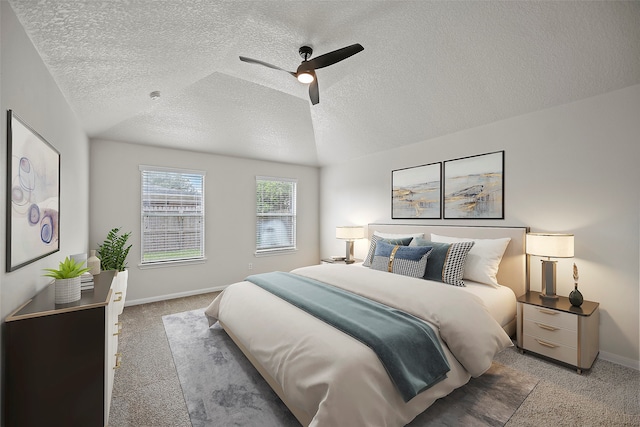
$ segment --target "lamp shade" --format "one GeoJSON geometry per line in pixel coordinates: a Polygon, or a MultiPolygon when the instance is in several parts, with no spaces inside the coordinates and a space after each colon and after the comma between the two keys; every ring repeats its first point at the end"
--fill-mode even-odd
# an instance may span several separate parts
{"type": "Polygon", "coordinates": [[[526,253],[530,255],[557,258],[570,258],[574,256],[574,234],[568,234],[534,233],[526,233],[526,253]]]}
{"type": "Polygon", "coordinates": [[[364,227],[360,226],[340,226],[336,228],[336,238],[340,239],[349,240],[361,239],[364,238],[364,227]]]}

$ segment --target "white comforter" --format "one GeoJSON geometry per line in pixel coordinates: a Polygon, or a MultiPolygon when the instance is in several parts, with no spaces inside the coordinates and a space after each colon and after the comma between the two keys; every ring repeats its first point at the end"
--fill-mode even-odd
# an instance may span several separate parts
{"type": "Polygon", "coordinates": [[[468,382],[470,376],[479,376],[489,368],[495,354],[512,344],[510,338],[484,308],[480,299],[456,287],[364,268],[341,265],[320,265],[295,269],[293,273],[319,280],[403,310],[426,321],[436,332],[440,338],[451,369],[444,380],[405,403],[375,353],[362,343],[249,282],[241,282],[228,286],[205,311],[211,325],[218,319],[241,340],[244,345],[275,380],[280,384],[289,403],[306,412],[311,420],[310,426],[320,427],[347,426],[404,426],[438,399],[468,382]]]}

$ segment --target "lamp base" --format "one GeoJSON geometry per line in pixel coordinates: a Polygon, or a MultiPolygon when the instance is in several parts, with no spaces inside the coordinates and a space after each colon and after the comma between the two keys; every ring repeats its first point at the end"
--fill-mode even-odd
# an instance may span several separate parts
{"type": "Polygon", "coordinates": [[[346,243],[346,252],[345,263],[347,264],[351,264],[355,262],[354,255],[354,241],[352,240],[347,240],[346,243]]]}
{"type": "Polygon", "coordinates": [[[542,260],[542,291],[540,295],[541,298],[550,300],[551,299],[558,299],[558,296],[556,294],[556,261],[546,260],[542,260]]]}

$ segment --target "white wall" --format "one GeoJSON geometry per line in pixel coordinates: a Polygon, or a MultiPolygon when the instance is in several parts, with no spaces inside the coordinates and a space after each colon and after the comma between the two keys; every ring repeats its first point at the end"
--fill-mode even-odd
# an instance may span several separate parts
{"type": "Polygon", "coordinates": [[[47,285],[51,279],[42,276],[43,268],[54,268],[67,255],[86,252],[88,237],[88,171],[89,147],[88,140],[77,119],[16,17],[8,2],[2,1],[0,5],[0,123],[0,161],[2,173],[0,173],[0,199],[4,205],[7,198],[6,189],[7,141],[6,112],[9,108],[17,114],[61,153],[60,242],[60,251],[10,273],[6,273],[6,211],[4,207],[0,210],[0,319],[4,318],[47,285]]]}
{"type": "Polygon", "coordinates": [[[287,271],[297,267],[319,263],[319,168],[243,159],[102,140],[91,140],[91,158],[90,213],[91,217],[90,246],[95,249],[104,239],[108,231],[116,226],[133,233],[130,242],[133,246],[128,257],[129,277],[128,302],[146,302],[164,298],[197,293],[213,288],[219,288],[240,280],[250,274],[276,270],[287,271]],[[167,267],[140,269],[140,170],[140,164],[205,171],[205,247],[206,263],[167,267]],[[255,257],[255,175],[297,178],[297,251],[292,254],[255,257]],[[248,270],[249,263],[253,263],[253,270],[248,270]]]}
{"type": "MultiPolygon", "coordinates": [[[[6,153],[6,110],[11,109],[61,153],[60,228],[60,251],[10,273],[5,273],[6,246],[5,209],[0,209],[0,246],[1,284],[0,293],[2,318],[30,298],[47,284],[51,279],[42,276],[44,268],[56,267],[65,256],[86,251],[88,240],[89,142],[76,117],[17,19],[8,2],[1,1],[1,84],[0,113],[2,125],[0,132],[2,144],[0,162],[3,172],[7,164],[6,153]]],[[[6,198],[6,173],[0,174],[0,199],[4,205],[6,198]]]]}
{"type": "MultiPolygon", "coordinates": [[[[391,220],[391,170],[505,149],[505,220],[432,220],[423,222],[429,224],[495,225],[529,226],[534,231],[575,233],[575,259],[559,260],[557,294],[568,295],[572,288],[572,262],[576,263],[580,272],[579,288],[586,299],[599,302],[601,311],[600,338],[601,357],[640,369],[639,293],[640,283],[639,263],[640,207],[640,84],[599,96],[475,128],[409,146],[371,155],[340,165],[323,168],[321,172],[321,253],[323,257],[344,252],[344,243],[335,239],[335,226],[376,222],[389,223],[421,223],[414,220],[391,220]]],[[[532,290],[540,290],[539,270],[536,259],[532,259],[532,290]]],[[[358,241],[356,245],[356,257],[365,257],[367,241],[358,241]]]]}

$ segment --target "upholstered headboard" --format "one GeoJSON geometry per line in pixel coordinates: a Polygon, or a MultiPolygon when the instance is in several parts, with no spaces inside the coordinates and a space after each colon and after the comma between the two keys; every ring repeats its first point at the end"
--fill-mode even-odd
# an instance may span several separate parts
{"type": "Polygon", "coordinates": [[[386,233],[424,233],[425,238],[429,239],[431,233],[454,237],[464,237],[481,239],[502,238],[507,237],[511,238],[501,261],[497,276],[499,283],[512,289],[517,298],[526,292],[528,275],[525,248],[525,238],[528,228],[524,227],[503,227],[481,226],[416,225],[394,224],[368,224],[368,238],[370,239],[375,231],[386,233]]]}

